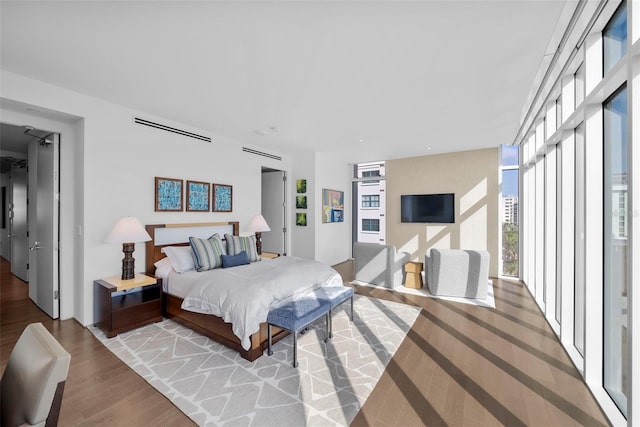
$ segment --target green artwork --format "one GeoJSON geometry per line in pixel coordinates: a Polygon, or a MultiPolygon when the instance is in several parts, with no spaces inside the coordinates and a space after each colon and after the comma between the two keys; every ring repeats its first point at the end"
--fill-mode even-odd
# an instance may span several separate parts
{"type": "Polygon", "coordinates": [[[296,213],[296,225],[301,226],[307,226],[307,214],[305,213],[296,213]]]}
{"type": "Polygon", "coordinates": [[[307,181],[306,179],[299,179],[297,180],[296,181],[296,185],[297,193],[306,193],[307,181]]]}
{"type": "Polygon", "coordinates": [[[296,196],[296,208],[299,209],[307,209],[307,196],[296,196]]]}

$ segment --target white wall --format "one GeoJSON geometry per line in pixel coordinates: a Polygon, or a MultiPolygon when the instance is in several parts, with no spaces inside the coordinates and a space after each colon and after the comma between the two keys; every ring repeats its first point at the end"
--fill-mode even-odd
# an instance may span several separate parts
{"type": "Polygon", "coordinates": [[[288,198],[292,217],[290,230],[291,244],[287,254],[310,259],[315,259],[316,252],[315,245],[315,235],[316,229],[315,220],[316,214],[315,185],[316,180],[315,177],[316,170],[315,159],[315,154],[310,152],[296,153],[294,156],[292,173],[289,177],[290,198],[288,198]],[[296,186],[296,179],[307,179],[307,209],[295,209],[296,186]],[[295,218],[297,212],[307,212],[307,226],[295,226],[295,218]]]}
{"type": "Polygon", "coordinates": [[[314,220],[316,229],[315,244],[315,259],[322,262],[332,265],[342,262],[351,257],[352,237],[352,192],[351,188],[353,176],[353,165],[348,162],[347,158],[342,157],[337,153],[316,153],[316,178],[313,184],[315,188],[315,201],[314,220]],[[343,191],[345,211],[344,216],[344,222],[334,223],[322,223],[320,212],[322,205],[322,189],[327,189],[343,191]]]}
{"type": "MultiPolygon", "coordinates": [[[[261,166],[287,171],[289,177],[290,201],[295,200],[295,179],[307,178],[308,214],[308,227],[295,227],[295,213],[290,216],[287,226],[290,231],[290,254],[334,264],[347,260],[351,254],[351,180],[352,168],[347,159],[333,153],[298,153],[293,157],[278,153],[284,160],[280,161],[242,152],[242,144],[232,139],[110,103],[2,70],[0,75],[3,91],[0,107],[4,121],[15,124],[30,122],[37,127],[61,133],[61,318],[74,317],[84,325],[93,323],[93,280],[119,274],[121,266],[122,247],[104,243],[104,239],[117,219],[126,215],[136,216],[144,224],[238,220],[242,233],[252,215],[260,211],[261,166]],[[155,176],[228,184],[233,185],[233,213],[154,212],[154,180],[155,176]],[[344,191],[346,212],[344,223],[322,224],[319,213],[323,188],[344,191]],[[208,143],[134,124],[133,116],[138,116],[197,133],[211,136],[214,142],[208,143]],[[37,116],[20,106],[30,106],[63,118],[56,120],[37,116]]],[[[137,260],[136,271],[144,271],[144,244],[137,244],[134,256],[137,260]]],[[[291,212],[296,212],[295,204],[290,202],[291,212]]]]}
{"type": "MultiPolygon", "coordinates": [[[[15,101],[76,116],[83,119],[62,132],[61,149],[66,139],[81,139],[73,142],[73,150],[61,159],[62,185],[67,197],[61,194],[61,207],[72,219],[72,226],[66,225],[61,232],[61,238],[72,243],[61,247],[61,264],[79,265],[72,271],[73,279],[61,284],[64,304],[72,303],[66,295],[74,295],[74,315],[83,325],[93,323],[93,279],[119,274],[122,256],[121,247],[104,243],[104,239],[119,216],[135,215],[144,224],[238,220],[242,232],[252,215],[260,210],[261,165],[288,171],[290,167],[290,157],[277,153],[284,158],[280,161],[242,152],[242,143],[204,130],[190,127],[7,72],[2,70],[3,99],[15,101]],[[233,213],[154,212],[154,176],[221,183],[233,185],[233,213]],[[208,143],[134,124],[131,118],[136,115],[198,133],[212,136],[214,143],[208,143]],[[65,286],[72,286],[71,293],[65,286]]],[[[135,254],[137,271],[144,270],[144,244],[137,244],[135,254]]]]}

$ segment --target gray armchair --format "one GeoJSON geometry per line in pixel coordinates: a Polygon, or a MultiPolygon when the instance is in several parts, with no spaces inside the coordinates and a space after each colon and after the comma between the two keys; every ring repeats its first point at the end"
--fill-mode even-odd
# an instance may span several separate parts
{"type": "Polygon", "coordinates": [[[58,419],[64,387],[68,372],[71,357],[41,323],[32,323],[27,326],[20,337],[11,353],[0,383],[0,400],[1,424],[7,427],[27,425],[34,426],[56,426],[58,419]]]}
{"type": "Polygon", "coordinates": [[[471,298],[478,299],[486,299],[487,295],[489,276],[488,278],[490,254],[486,251],[478,250],[440,249],[431,248],[429,257],[425,257],[426,275],[428,289],[434,295],[471,298]]]}
{"type": "Polygon", "coordinates": [[[393,245],[381,245],[373,243],[367,243],[355,242],[353,248],[355,271],[355,280],[391,288],[397,287],[402,285],[404,278],[404,264],[410,260],[410,255],[407,253],[398,253],[393,245]]]}

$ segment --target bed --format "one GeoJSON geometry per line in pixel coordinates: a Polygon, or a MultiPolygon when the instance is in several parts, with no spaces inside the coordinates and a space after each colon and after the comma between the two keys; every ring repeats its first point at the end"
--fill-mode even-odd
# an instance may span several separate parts
{"type": "MultiPolygon", "coordinates": [[[[272,260],[266,259],[246,265],[225,269],[219,268],[203,272],[190,271],[178,274],[172,269],[168,276],[164,271],[160,275],[163,279],[163,315],[176,321],[238,352],[243,358],[252,361],[260,357],[267,346],[267,330],[266,317],[269,306],[258,296],[265,288],[274,293],[272,299],[277,297],[275,305],[286,302],[292,295],[321,286],[342,285],[342,280],[335,270],[312,261],[291,257],[281,257],[272,260]],[[204,308],[198,304],[198,292],[224,292],[225,301],[230,294],[245,306],[244,311],[252,314],[248,316],[221,309],[216,303],[213,311],[206,303],[204,308]],[[205,314],[212,311],[219,315],[205,314]],[[246,326],[244,317],[248,317],[246,326]],[[242,317],[241,321],[234,320],[242,317]]],[[[166,257],[162,250],[168,246],[189,246],[189,236],[205,239],[216,233],[222,236],[229,234],[238,236],[239,222],[217,222],[213,223],[147,225],[146,229],[152,239],[146,243],[146,274],[156,275],[156,263],[166,257]]],[[[272,328],[273,342],[280,340],[289,333],[278,328],[272,328]]]]}

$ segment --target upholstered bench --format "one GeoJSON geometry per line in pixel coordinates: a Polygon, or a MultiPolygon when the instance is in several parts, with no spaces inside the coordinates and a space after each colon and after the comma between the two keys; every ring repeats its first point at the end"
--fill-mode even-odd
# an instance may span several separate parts
{"type": "Polygon", "coordinates": [[[273,355],[271,348],[272,342],[271,325],[276,326],[292,333],[293,337],[293,367],[297,367],[297,332],[305,328],[314,321],[323,316],[326,316],[327,330],[327,337],[324,342],[327,342],[329,337],[331,302],[327,299],[321,299],[318,291],[314,292],[298,297],[291,301],[270,310],[267,319],[268,348],[267,355],[273,355]]]}
{"type": "Polygon", "coordinates": [[[318,298],[329,301],[330,305],[329,316],[329,327],[328,334],[329,338],[333,338],[332,329],[332,310],[349,299],[351,302],[351,322],[354,318],[353,301],[354,292],[352,288],[347,286],[327,286],[329,287],[324,287],[317,290],[318,298]]]}

